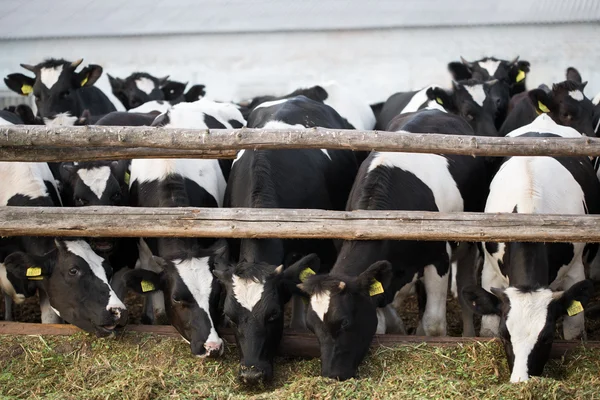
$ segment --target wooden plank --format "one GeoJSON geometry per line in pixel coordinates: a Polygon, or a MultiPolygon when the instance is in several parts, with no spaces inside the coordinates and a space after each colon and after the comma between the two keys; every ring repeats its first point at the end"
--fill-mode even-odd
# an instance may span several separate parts
{"type": "MultiPolygon", "coordinates": [[[[429,346],[444,347],[477,342],[483,343],[497,340],[492,338],[478,337],[469,338],[455,337],[436,337],[408,336],[392,334],[386,335],[376,335],[371,346],[375,349],[382,346],[387,347],[392,347],[404,345],[417,345],[425,343],[429,346]]],[[[285,330],[279,350],[280,355],[299,357],[320,357],[319,342],[313,334],[296,332],[285,330]]],[[[10,322],[0,322],[0,335],[71,335],[82,330],[72,325],[62,324],[45,324],[10,322]]],[[[125,331],[138,333],[151,334],[176,338],[180,336],[174,327],[165,325],[126,325],[125,331]]],[[[559,358],[563,356],[569,351],[583,345],[588,348],[600,348],[600,341],[586,341],[588,342],[555,340],[551,353],[551,358],[559,358]]],[[[218,332],[227,343],[235,345],[235,339],[233,333],[230,329],[222,329],[218,332]]]]}
{"type": "Polygon", "coordinates": [[[543,215],[510,213],[500,214],[472,213],[448,213],[409,211],[386,211],[360,210],[351,212],[295,209],[181,208],[86,207],[72,208],[33,207],[0,207],[0,236],[21,236],[26,235],[80,237],[213,237],[236,238],[334,238],[356,240],[402,239],[407,240],[507,241],[562,242],[600,242],[600,215],[543,215]]]}
{"type": "Polygon", "coordinates": [[[233,130],[179,129],[159,127],[127,127],[105,126],[59,127],[13,125],[0,127],[0,146],[5,148],[1,159],[16,159],[20,148],[54,148],[61,147],[73,149],[98,148],[143,148],[178,149],[183,157],[189,151],[219,150],[309,148],[393,151],[408,152],[496,156],[519,155],[542,155],[565,156],[585,155],[600,156],[600,139],[587,137],[576,138],[488,137],[372,131],[340,130],[321,128],[271,130],[242,128],[233,130]]]}

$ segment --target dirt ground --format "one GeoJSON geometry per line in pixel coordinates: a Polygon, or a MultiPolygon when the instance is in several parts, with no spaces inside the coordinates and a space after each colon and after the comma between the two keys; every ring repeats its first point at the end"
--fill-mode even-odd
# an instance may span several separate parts
{"type": "MultiPolygon", "coordinates": [[[[22,322],[40,322],[40,312],[36,296],[28,299],[22,305],[14,305],[13,312],[15,321],[22,322]]],[[[448,334],[451,336],[461,336],[462,330],[461,310],[457,300],[449,296],[448,301],[447,323],[448,325],[448,334]]],[[[405,308],[401,314],[406,328],[409,333],[414,333],[418,322],[418,310],[416,298],[412,297],[407,300],[404,305],[405,308]]],[[[134,324],[140,324],[143,300],[142,297],[134,293],[129,292],[125,300],[129,313],[129,323],[134,324]]],[[[600,321],[586,320],[586,329],[589,340],[600,340],[600,321]]],[[[596,282],[595,287],[595,295],[590,304],[595,304],[600,302],[600,282],[596,282]]],[[[4,320],[4,301],[0,301],[0,320],[4,320]]],[[[476,317],[475,324],[477,332],[479,328],[480,318],[476,317]]],[[[560,326],[557,326],[557,338],[561,336],[561,331],[560,326]]]]}

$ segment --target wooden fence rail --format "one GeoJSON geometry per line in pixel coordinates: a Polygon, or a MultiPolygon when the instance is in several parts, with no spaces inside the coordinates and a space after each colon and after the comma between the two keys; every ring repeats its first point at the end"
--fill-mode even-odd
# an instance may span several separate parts
{"type": "Polygon", "coordinates": [[[490,156],[526,155],[569,156],[600,156],[600,139],[587,137],[577,138],[535,138],[529,137],[513,138],[404,133],[375,131],[337,130],[322,128],[313,128],[297,130],[271,130],[243,128],[232,130],[210,130],[178,129],[155,127],[124,127],[102,126],[62,127],[28,126],[0,126],[0,161],[70,161],[127,157],[189,157],[193,158],[222,157],[232,157],[232,151],[246,149],[322,148],[333,149],[370,150],[490,156]],[[103,154],[110,151],[109,156],[103,154]]]}
{"type": "Polygon", "coordinates": [[[600,215],[561,215],[461,213],[447,213],[412,211],[368,211],[362,210],[350,212],[294,209],[194,208],[81,207],[75,208],[32,207],[0,207],[0,236],[19,236],[26,235],[79,237],[214,237],[237,238],[330,238],[368,240],[384,239],[473,241],[600,242],[600,215]]]}

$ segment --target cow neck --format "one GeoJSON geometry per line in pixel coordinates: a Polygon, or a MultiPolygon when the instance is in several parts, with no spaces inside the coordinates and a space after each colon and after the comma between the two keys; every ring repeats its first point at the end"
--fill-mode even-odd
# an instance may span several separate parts
{"type": "Polygon", "coordinates": [[[332,274],[340,274],[350,276],[357,276],[369,268],[373,263],[386,259],[386,252],[384,251],[387,241],[345,241],[343,244],[336,261],[331,271],[332,274]]]}
{"type": "Polygon", "coordinates": [[[513,242],[507,244],[508,258],[508,277],[511,286],[526,286],[530,287],[541,286],[549,286],[549,268],[546,247],[544,243],[531,243],[513,242]]]}
{"type": "Polygon", "coordinates": [[[262,262],[274,265],[280,265],[284,259],[284,247],[282,239],[245,239],[241,241],[240,254],[239,261],[256,262],[262,262]]]}

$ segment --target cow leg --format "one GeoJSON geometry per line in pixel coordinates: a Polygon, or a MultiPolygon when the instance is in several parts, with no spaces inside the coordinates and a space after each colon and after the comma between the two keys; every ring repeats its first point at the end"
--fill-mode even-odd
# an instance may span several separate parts
{"type": "Polygon", "coordinates": [[[124,302],[125,297],[127,292],[127,289],[124,278],[124,274],[131,270],[128,268],[122,268],[114,274],[110,282],[111,287],[119,299],[124,302]]]}
{"type": "Polygon", "coordinates": [[[600,252],[598,252],[594,258],[592,260],[589,265],[589,271],[590,279],[594,280],[595,281],[600,281],[600,252]]]}
{"type": "MultiPolygon", "coordinates": [[[[583,312],[573,316],[565,316],[563,320],[563,335],[565,340],[572,340],[582,338],[585,340],[587,339],[584,327],[584,314],[583,312]]],[[[567,290],[575,284],[585,279],[584,265],[580,262],[579,262],[573,265],[572,265],[563,281],[562,290],[567,290]]]]}
{"type": "Polygon", "coordinates": [[[376,334],[380,334],[391,333],[401,334],[405,335],[406,331],[402,320],[400,316],[394,307],[393,302],[383,307],[376,309],[378,322],[377,327],[376,334]]]}
{"type": "MultiPolygon", "coordinates": [[[[505,288],[507,285],[504,279],[493,270],[491,263],[486,258],[482,273],[482,288],[490,292],[492,287],[501,288],[505,288]]],[[[481,325],[480,336],[485,337],[496,337],[499,333],[500,317],[493,315],[483,315],[481,325]]]]}
{"type": "Polygon", "coordinates": [[[6,321],[13,321],[13,304],[14,304],[12,299],[9,295],[5,294],[4,295],[5,312],[4,319],[6,321]]]}
{"type": "Polygon", "coordinates": [[[459,259],[453,265],[453,269],[456,265],[456,289],[459,303],[461,308],[463,327],[462,337],[475,337],[474,314],[471,308],[467,305],[462,293],[463,288],[469,286],[477,284],[476,273],[478,269],[481,258],[479,252],[475,243],[470,243],[464,242],[460,244],[461,249],[459,259]]]}
{"type": "Polygon", "coordinates": [[[291,329],[296,330],[302,331],[303,330],[307,330],[306,324],[305,313],[306,313],[304,301],[303,301],[302,297],[293,294],[292,299],[292,311],[290,327],[291,329]]]}
{"type": "Polygon", "coordinates": [[[417,329],[417,335],[422,336],[446,336],[446,300],[448,289],[449,267],[449,260],[446,260],[445,267],[446,273],[440,277],[436,265],[429,265],[424,268],[423,281],[427,295],[427,299],[422,319],[417,329]]]}
{"type": "Polygon", "coordinates": [[[47,294],[42,290],[38,290],[39,301],[40,305],[41,313],[41,322],[44,324],[57,324],[62,323],[61,318],[56,313],[51,306],[47,294]]]}

